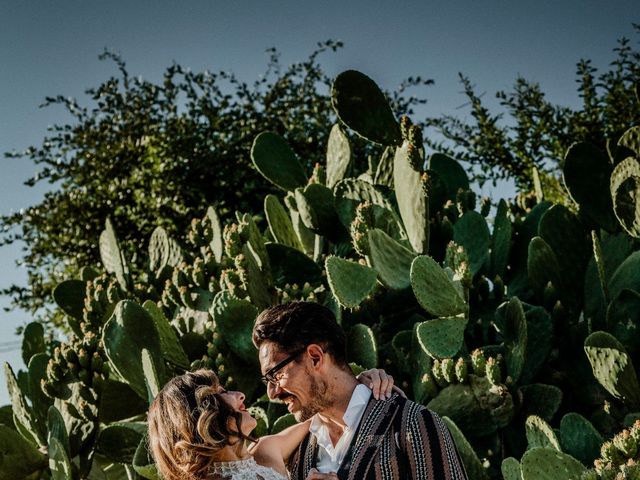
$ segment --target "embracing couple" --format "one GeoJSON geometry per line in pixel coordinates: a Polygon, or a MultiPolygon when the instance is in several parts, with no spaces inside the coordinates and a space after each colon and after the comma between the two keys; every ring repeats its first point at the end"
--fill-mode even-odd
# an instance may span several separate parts
{"type": "Polygon", "coordinates": [[[200,370],[177,377],[168,382],[154,400],[149,411],[149,433],[151,450],[163,480],[240,480],[387,479],[462,480],[467,478],[461,460],[446,426],[436,414],[408,400],[392,386],[392,380],[383,371],[373,370],[355,377],[347,363],[345,334],[330,310],[316,303],[294,302],[269,308],[258,316],[252,331],[269,398],[282,400],[299,423],[275,435],[254,439],[249,435],[257,423],[244,407],[244,393],[224,390],[213,372],[200,370]]]}

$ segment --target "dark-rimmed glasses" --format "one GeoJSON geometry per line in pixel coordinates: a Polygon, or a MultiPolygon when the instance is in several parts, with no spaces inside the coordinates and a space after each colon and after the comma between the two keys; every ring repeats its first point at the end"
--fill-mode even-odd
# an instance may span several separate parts
{"type": "Polygon", "coordinates": [[[307,349],[305,347],[301,349],[294,352],[270,369],[261,377],[261,381],[266,385],[271,384],[275,385],[280,381],[277,377],[278,372],[284,367],[293,361],[301,354],[307,349]]]}

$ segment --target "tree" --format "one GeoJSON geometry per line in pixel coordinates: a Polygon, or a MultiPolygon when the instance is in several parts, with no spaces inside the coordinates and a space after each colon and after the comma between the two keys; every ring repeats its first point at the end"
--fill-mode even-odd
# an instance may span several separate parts
{"type": "MultiPolygon", "coordinates": [[[[134,254],[147,242],[154,227],[162,226],[170,233],[183,234],[191,218],[202,214],[208,205],[215,205],[222,215],[235,211],[261,211],[263,198],[275,188],[253,169],[249,154],[253,139],[260,131],[271,130],[283,136],[303,161],[308,170],[325,155],[328,134],[335,119],[329,93],[330,78],[324,73],[318,60],[320,53],[341,48],[342,42],[329,41],[319,44],[307,60],[282,68],[276,49],[266,50],[270,55],[266,73],[250,85],[243,82],[232,73],[207,71],[195,73],[176,64],[167,68],[162,82],[156,84],[130,75],[120,56],[106,52],[99,57],[115,61],[120,74],[85,92],[91,100],[87,106],[63,96],[47,98],[44,106],[61,105],[72,115],[72,122],[54,126],[39,146],[32,146],[23,152],[5,154],[10,158],[21,158],[33,161],[41,170],[25,183],[30,186],[45,181],[59,185],[58,189],[46,195],[43,201],[11,215],[0,217],[2,245],[21,239],[27,245],[21,261],[27,268],[28,285],[13,285],[1,292],[12,297],[12,305],[34,312],[48,304],[52,287],[62,279],[72,277],[81,266],[99,263],[98,239],[107,217],[111,218],[134,269],[145,267],[134,254]]],[[[410,77],[389,97],[397,115],[414,113],[412,108],[426,100],[405,94],[407,88],[432,83],[419,77],[410,77]]],[[[355,141],[355,149],[367,149],[366,143],[355,141]]]]}
{"type": "MultiPolygon", "coordinates": [[[[435,129],[444,137],[444,141],[427,140],[427,144],[435,150],[447,153],[476,166],[476,180],[482,183],[488,180],[512,179],[520,191],[532,190],[533,182],[532,170],[536,168],[540,172],[546,192],[554,196],[563,195],[559,180],[564,155],[572,142],[589,141],[604,151],[615,144],[622,133],[631,126],[640,125],[640,51],[633,48],[628,39],[622,37],[614,51],[616,55],[608,70],[600,74],[589,60],[580,60],[577,65],[577,89],[583,104],[576,109],[554,104],[547,100],[539,84],[518,77],[512,91],[500,91],[495,94],[503,111],[493,112],[485,105],[468,77],[459,74],[467,98],[472,120],[468,122],[448,115],[428,119],[427,124],[435,129]]],[[[640,25],[634,24],[634,29],[640,33],[640,25]]]]}

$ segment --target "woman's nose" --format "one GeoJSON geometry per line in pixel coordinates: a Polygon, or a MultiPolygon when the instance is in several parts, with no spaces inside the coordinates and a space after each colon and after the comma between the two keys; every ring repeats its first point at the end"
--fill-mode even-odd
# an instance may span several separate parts
{"type": "Polygon", "coordinates": [[[241,403],[243,402],[245,398],[245,394],[242,392],[238,392],[240,391],[236,392],[236,395],[241,403]]]}

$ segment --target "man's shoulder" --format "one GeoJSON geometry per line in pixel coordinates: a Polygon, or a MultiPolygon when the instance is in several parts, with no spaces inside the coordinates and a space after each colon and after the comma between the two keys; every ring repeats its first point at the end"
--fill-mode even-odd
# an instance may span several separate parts
{"type": "Polygon", "coordinates": [[[440,416],[435,412],[425,406],[403,397],[397,394],[396,397],[392,397],[391,401],[394,401],[401,408],[403,421],[410,423],[418,421],[424,422],[426,419],[429,423],[433,423],[436,428],[441,428],[444,424],[440,416]]]}

